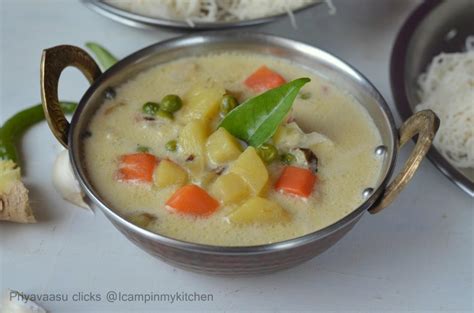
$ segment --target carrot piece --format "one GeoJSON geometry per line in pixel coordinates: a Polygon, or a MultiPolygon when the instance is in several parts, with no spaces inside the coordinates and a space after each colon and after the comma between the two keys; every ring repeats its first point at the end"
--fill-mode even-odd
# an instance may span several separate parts
{"type": "Polygon", "coordinates": [[[264,65],[259,68],[253,73],[244,81],[245,85],[251,89],[256,92],[262,92],[274,88],[278,87],[286,83],[286,80],[282,76],[268,68],[268,67],[264,65]]]}
{"type": "Polygon", "coordinates": [[[317,177],[311,170],[292,166],[286,166],[284,169],[275,186],[277,190],[290,194],[307,198],[312,192],[314,186],[317,180],[317,177]]]}
{"type": "Polygon", "coordinates": [[[203,216],[209,215],[216,211],[219,206],[219,202],[213,198],[203,189],[193,184],[189,184],[179,189],[170,197],[166,203],[167,206],[176,211],[181,213],[194,215],[203,216]]]}
{"type": "Polygon", "coordinates": [[[151,182],[153,178],[153,173],[156,166],[159,160],[153,155],[148,153],[135,153],[133,154],[128,154],[120,156],[119,171],[119,179],[123,181],[136,182],[151,182]]]}

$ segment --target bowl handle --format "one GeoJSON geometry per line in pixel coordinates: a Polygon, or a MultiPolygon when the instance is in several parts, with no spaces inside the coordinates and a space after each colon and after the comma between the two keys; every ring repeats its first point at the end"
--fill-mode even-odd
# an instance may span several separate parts
{"type": "Polygon", "coordinates": [[[66,45],[62,45],[43,50],[41,64],[41,94],[44,113],[50,128],[57,140],[66,148],[68,147],[68,133],[70,125],[60,107],[58,97],[58,85],[61,72],[67,67],[72,66],[80,70],[88,80],[91,83],[102,74],[98,66],[92,58],[83,50],[77,47],[66,45]]]}
{"type": "Polygon", "coordinates": [[[416,113],[403,123],[399,130],[399,147],[402,147],[408,140],[418,134],[418,138],[416,144],[403,169],[384,191],[374,207],[369,209],[370,213],[374,214],[379,212],[389,205],[412,178],[419,166],[422,160],[430,148],[434,137],[439,127],[439,119],[433,111],[429,110],[424,110],[416,113]]]}

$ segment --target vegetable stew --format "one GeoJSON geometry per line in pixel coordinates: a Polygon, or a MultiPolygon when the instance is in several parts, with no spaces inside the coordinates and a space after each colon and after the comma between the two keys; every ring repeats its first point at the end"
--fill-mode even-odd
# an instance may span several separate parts
{"type": "Polygon", "coordinates": [[[382,161],[373,152],[381,142],[380,134],[366,111],[352,96],[318,75],[283,59],[253,54],[222,53],[213,55],[185,58],[149,69],[117,87],[113,99],[106,99],[91,121],[88,129],[91,135],[84,139],[87,173],[103,200],[135,224],[163,235],[192,242],[230,246],[243,246],[270,243],[300,236],[332,224],[353,210],[364,201],[363,189],[377,185],[382,161]]]}

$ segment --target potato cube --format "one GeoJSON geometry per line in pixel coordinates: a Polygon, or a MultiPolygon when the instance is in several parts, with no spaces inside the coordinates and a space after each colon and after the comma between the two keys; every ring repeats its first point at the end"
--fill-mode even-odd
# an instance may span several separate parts
{"type": "Polygon", "coordinates": [[[230,134],[225,128],[220,128],[210,135],[207,141],[206,146],[209,160],[218,165],[223,164],[236,159],[242,152],[241,146],[237,139],[230,134]]]}
{"type": "Polygon", "coordinates": [[[267,169],[265,165],[253,147],[248,147],[237,159],[232,165],[229,171],[238,175],[249,185],[252,195],[258,195],[264,190],[267,183],[269,177],[267,169]]]}
{"type": "Polygon", "coordinates": [[[230,173],[225,174],[218,177],[211,187],[211,192],[215,197],[219,199],[225,204],[233,203],[237,203],[245,199],[250,195],[250,191],[248,186],[244,180],[238,175],[234,173],[230,172],[230,173]]]}
{"type": "Polygon", "coordinates": [[[156,168],[154,175],[154,181],[156,186],[163,188],[173,185],[180,186],[184,185],[188,179],[188,175],[186,171],[181,167],[177,164],[171,161],[167,160],[162,160],[156,168]]]}
{"type": "Polygon", "coordinates": [[[262,224],[267,223],[277,223],[286,222],[291,218],[288,212],[282,208],[276,203],[267,199],[260,197],[253,197],[247,201],[234,211],[228,215],[228,219],[231,223],[244,224],[258,223],[262,224]]]}
{"type": "Polygon", "coordinates": [[[326,143],[332,145],[332,141],[327,137],[321,134],[316,132],[304,133],[301,129],[296,122],[292,122],[285,125],[281,125],[277,130],[272,139],[274,143],[278,148],[289,149],[299,146],[305,148],[310,148],[317,144],[326,143]]]}
{"type": "Polygon", "coordinates": [[[298,146],[298,145],[302,139],[304,134],[297,125],[295,122],[284,125],[280,125],[276,132],[273,136],[273,141],[276,146],[280,148],[292,148],[298,146]]]}
{"type": "Polygon", "coordinates": [[[205,145],[209,132],[207,123],[201,120],[193,120],[185,125],[181,131],[178,137],[178,145],[185,158],[189,159],[187,165],[189,165],[190,170],[195,174],[197,174],[203,171],[205,167],[207,162],[207,158],[205,152],[205,145]]]}
{"type": "Polygon", "coordinates": [[[219,107],[222,97],[225,93],[225,89],[218,86],[212,86],[208,87],[202,86],[196,86],[189,91],[184,97],[184,103],[180,117],[185,123],[195,119],[205,120],[209,121],[215,118],[219,111],[219,107]]]}

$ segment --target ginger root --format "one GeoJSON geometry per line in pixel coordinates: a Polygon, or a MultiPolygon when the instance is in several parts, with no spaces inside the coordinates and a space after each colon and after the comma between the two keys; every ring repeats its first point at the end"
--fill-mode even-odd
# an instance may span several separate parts
{"type": "Polygon", "coordinates": [[[0,160],[0,221],[7,221],[21,223],[35,223],[36,221],[33,212],[29,206],[28,191],[21,181],[20,169],[12,160],[0,160]]]}

